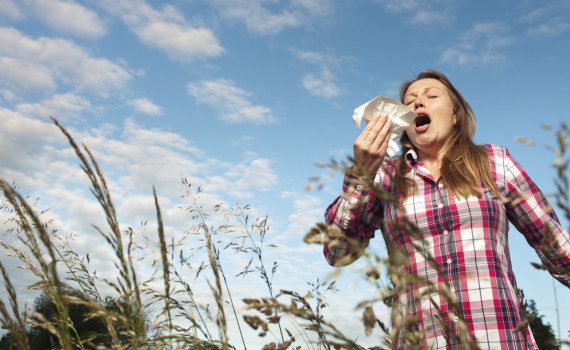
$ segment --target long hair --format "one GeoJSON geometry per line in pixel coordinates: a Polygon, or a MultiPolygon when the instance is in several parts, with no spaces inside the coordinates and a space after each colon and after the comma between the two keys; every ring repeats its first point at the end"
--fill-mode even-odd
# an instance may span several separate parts
{"type": "MultiPolygon", "coordinates": [[[[463,96],[451,83],[445,75],[432,70],[426,70],[419,73],[416,79],[405,81],[400,88],[400,101],[404,103],[404,97],[411,84],[421,79],[432,78],[437,80],[446,86],[453,105],[453,111],[456,116],[456,124],[443,145],[443,157],[441,167],[441,177],[451,194],[458,198],[466,198],[473,195],[479,197],[483,194],[479,191],[479,185],[483,184],[495,194],[500,199],[499,192],[492,178],[487,152],[484,146],[475,145],[473,141],[476,127],[476,120],[473,110],[463,96]]],[[[402,147],[402,153],[397,161],[395,178],[396,186],[405,197],[409,196],[416,188],[416,184],[405,177],[411,171],[405,160],[406,153],[411,149],[417,151],[404,130],[400,138],[400,143],[402,147]]]]}

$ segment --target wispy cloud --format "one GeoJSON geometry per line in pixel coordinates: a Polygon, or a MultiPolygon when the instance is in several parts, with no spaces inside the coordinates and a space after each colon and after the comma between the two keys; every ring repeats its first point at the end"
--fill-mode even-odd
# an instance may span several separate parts
{"type": "Polygon", "coordinates": [[[225,51],[211,29],[191,25],[176,7],[169,5],[164,6],[161,11],[156,10],[144,1],[130,0],[105,0],[100,2],[101,6],[120,17],[131,29],[145,45],[164,51],[171,59],[184,62],[188,62],[198,58],[217,57],[225,51]]]}
{"type": "Polygon", "coordinates": [[[450,21],[450,14],[443,13],[438,11],[432,11],[420,10],[415,14],[409,22],[418,25],[446,24],[450,21]]]}
{"type": "Polygon", "coordinates": [[[0,12],[0,16],[4,16],[9,18],[12,19],[20,19],[24,17],[23,13],[20,9],[17,2],[13,0],[0,0],[0,8],[2,9],[0,12]]]}
{"type": "Polygon", "coordinates": [[[423,1],[415,0],[376,0],[380,3],[383,4],[388,11],[407,14],[406,22],[415,25],[446,25],[453,21],[455,17],[452,11],[452,5],[453,1],[434,1],[427,0],[423,1]]]}
{"type": "Polygon", "coordinates": [[[274,35],[278,34],[287,28],[294,28],[309,25],[315,17],[324,17],[328,16],[334,12],[334,2],[331,0],[294,0],[290,1],[289,5],[282,9],[278,12],[274,12],[263,4],[267,1],[261,0],[208,0],[208,3],[214,6],[226,20],[240,23],[244,23],[247,29],[254,33],[264,35],[274,35]]]}
{"type": "Polygon", "coordinates": [[[304,236],[315,223],[323,220],[323,214],[326,208],[323,206],[323,202],[321,199],[306,193],[283,192],[280,197],[287,198],[293,198],[295,211],[288,218],[289,224],[287,228],[285,229],[284,234],[289,237],[298,239],[304,236]]]}
{"type": "Polygon", "coordinates": [[[445,50],[440,57],[440,62],[462,66],[480,66],[501,64],[506,61],[506,57],[500,49],[514,44],[514,38],[508,34],[509,30],[508,26],[502,23],[496,22],[487,22],[485,23],[478,23],[463,34],[459,43],[445,50]]]}
{"type": "Polygon", "coordinates": [[[400,11],[411,10],[416,9],[419,5],[420,7],[420,1],[418,0],[380,0],[380,2],[384,4],[389,10],[400,11]]]}
{"type": "Polygon", "coordinates": [[[559,16],[563,17],[569,13],[570,9],[570,3],[565,0],[556,0],[558,1],[538,2],[527,2],[520,4],[522,5],[521,9],[525,12],[520,18],[519,21],[526,22],[547,21],[559,16]]]}
{"type": "Polygon", "coordinates": [[[285,10],[278,14],[274,14],[262,7],[259,3],[255,2],[250,6],[234,6],[226,7],[222,12],[227,18],[234,20],[243,21],[248,29],[253,32],[266,35],[277,34],[287,27],[297,27],[301,25],[300,17],[293,12],[285,10]]]}
{"type": "Polygon", "coordinates": [[[23,93],[32,91],[46,93],[53,92],[59,85],[72,87],[79,91],[83,90],[90,91],[105,97],[111,92],[121,89],[133,78],[133,73],[122,65],[111,61],[106,58],[99,58],[93,57],[85,50],[71,41],[63,39],[42,37],[35,39],[11,28],[0,28],[0,54],[0,77],[7,88],[23,93]]]}
{"type": "Polygon", "coordinates": [[[528,29],[527,33],[530,37],[537,38],[551,38],[562,35],[566,32],[570,31],[570,21],[566,21],[558,18],[558,19],[553,20],[528,29]]]}
{"type": "Polygon", "coordinates": [[[162,108],[146,98],[139,98],[141,99],[131,100],[127,102],[130,106],[132,106],[135,111],[135,112],[150,115],[161,115],[162,113],[162,108]]]}
{"type": "Polygon", "coordinates": [[[58,31],[69,35],[81,37],[98,37],[105,34],[106,30],[102,20],[99,17],[97,13],[77,3],[71,1],[53,0],[25,0],[25,2],[38,19],[48,26],[58,31]]]}
{"type": "Polygon", "coordinates": [[[62,120],[67,120],[71,118],[76,118],[80,116],[81,112],[91,108],[91,104],[89,100],[83,97],[70,93],[65,94],[57,94],[45,99],[38,103],[21,103],[16,106],[16,111],[27,117],[48,120],[49,116],[62,120]]]}
{"type": "Polygon", "coordinates": [[[271,167],[272,162],[268,159],[261,158],[257,158],[236,165],[232,165],[230,169],[222,175],[210,176],[207,179],[207,183],[203,188],[208,191],[221,193],[224,192],[231,195],[236,198],[244,199],[253,197],[256,191],[266,191],[278,183],[278,176],[271,167]]]}
{"type": "Polygon", "coordinates": [[[343,93],[342,89],[336,84],[336,76],[331,69],[331,67],[336,68],[340,66],[342,59],[330,53],[315,51],[307,51],[291,49],[291,53],[297,58],[310,64],[318,67],[318,72],[306,74],[302,77],[302,86],[312,94],[318,96],[329,98],[337,97],[343,93]]]}
{"type": "Polygon", "coordinates": [[[187,92],[194,97],[198,103],[206,104],[216,109],[220,118],[225,121],[231,123],[250,122],[258,124],[262,124],[274,122],[275,120],[271,113],[271,109],[262,105],[254,105],[248,99],[252,94],[240,88],[231,80],[220,79],[214,80],[194,82],[187,85],[187,92]]]}
{"type": "Polygon", "coordinates": [[[291,0],[291,6],[303,9],[307,11],[311,14],[321,16],[326,16],[331,15],[334,11],[334,0],[291,0]]]}
{"type": "Polygon", "coordinates": [[[329,98],[335,97],[341,95],[342,91],[335,83],[335,77],[328,67],[323,66],[320,72],[316,74],[309,74],[305,75],[302,79],[302,84],[304,88],[313,94],[319,96],[329,98]]]}
{"type": "Polygon", "coordinates": [[[327,52],[317,51],[303,50],[291,49],[290,51],[295,57],[299,59],[315,65],[329,65],[336,66],[340,65],[341,61],[340,56],[327,52]]]}
{"type": "Polygon", "coordinates": [[[527,37],[534,40],[551,39],[562,35],[570,30],[570,2],[563,0],[558,1],[553,1],[542,3],[523,3],[521,6],[521,12],[525,13],[517,20],[527,28],[526,31],[527,37]]]}

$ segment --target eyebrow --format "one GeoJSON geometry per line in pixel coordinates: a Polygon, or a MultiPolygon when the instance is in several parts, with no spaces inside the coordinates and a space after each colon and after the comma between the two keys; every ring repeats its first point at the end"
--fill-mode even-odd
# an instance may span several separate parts
{"type": "MultiPolygon", "coordinates": [[[[424,88],[422,92],[425,92],[430,90],[431,89],[438,89],[436,90],[440,91],[442,90],[437,87],[428,87],[424,88]]],[[[404,99],[409,96],[416,96],[418,95],[414,92],[409,92],[411,93],[407,93],[404,95],[404,99]]]]}

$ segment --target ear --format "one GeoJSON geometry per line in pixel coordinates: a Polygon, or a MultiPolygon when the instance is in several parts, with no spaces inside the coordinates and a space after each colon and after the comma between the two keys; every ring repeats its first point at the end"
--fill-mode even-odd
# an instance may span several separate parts
{"type": "Polygon", "coordinates": [[[456,126],[457,122],[457,116],[458,115],[454,114],[453,126],[456,126]]]}

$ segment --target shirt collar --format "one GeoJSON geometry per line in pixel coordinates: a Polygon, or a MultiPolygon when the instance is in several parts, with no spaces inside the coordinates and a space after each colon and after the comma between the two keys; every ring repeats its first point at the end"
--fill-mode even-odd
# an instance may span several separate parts
{"type": "Polygon", "coordinates": [[[419,161],[417,154],[414,149],[410,149],[406,154],[405,157],[407,163],[410,168],[414,168],[412,167],[417,164],[419,161]]]}

